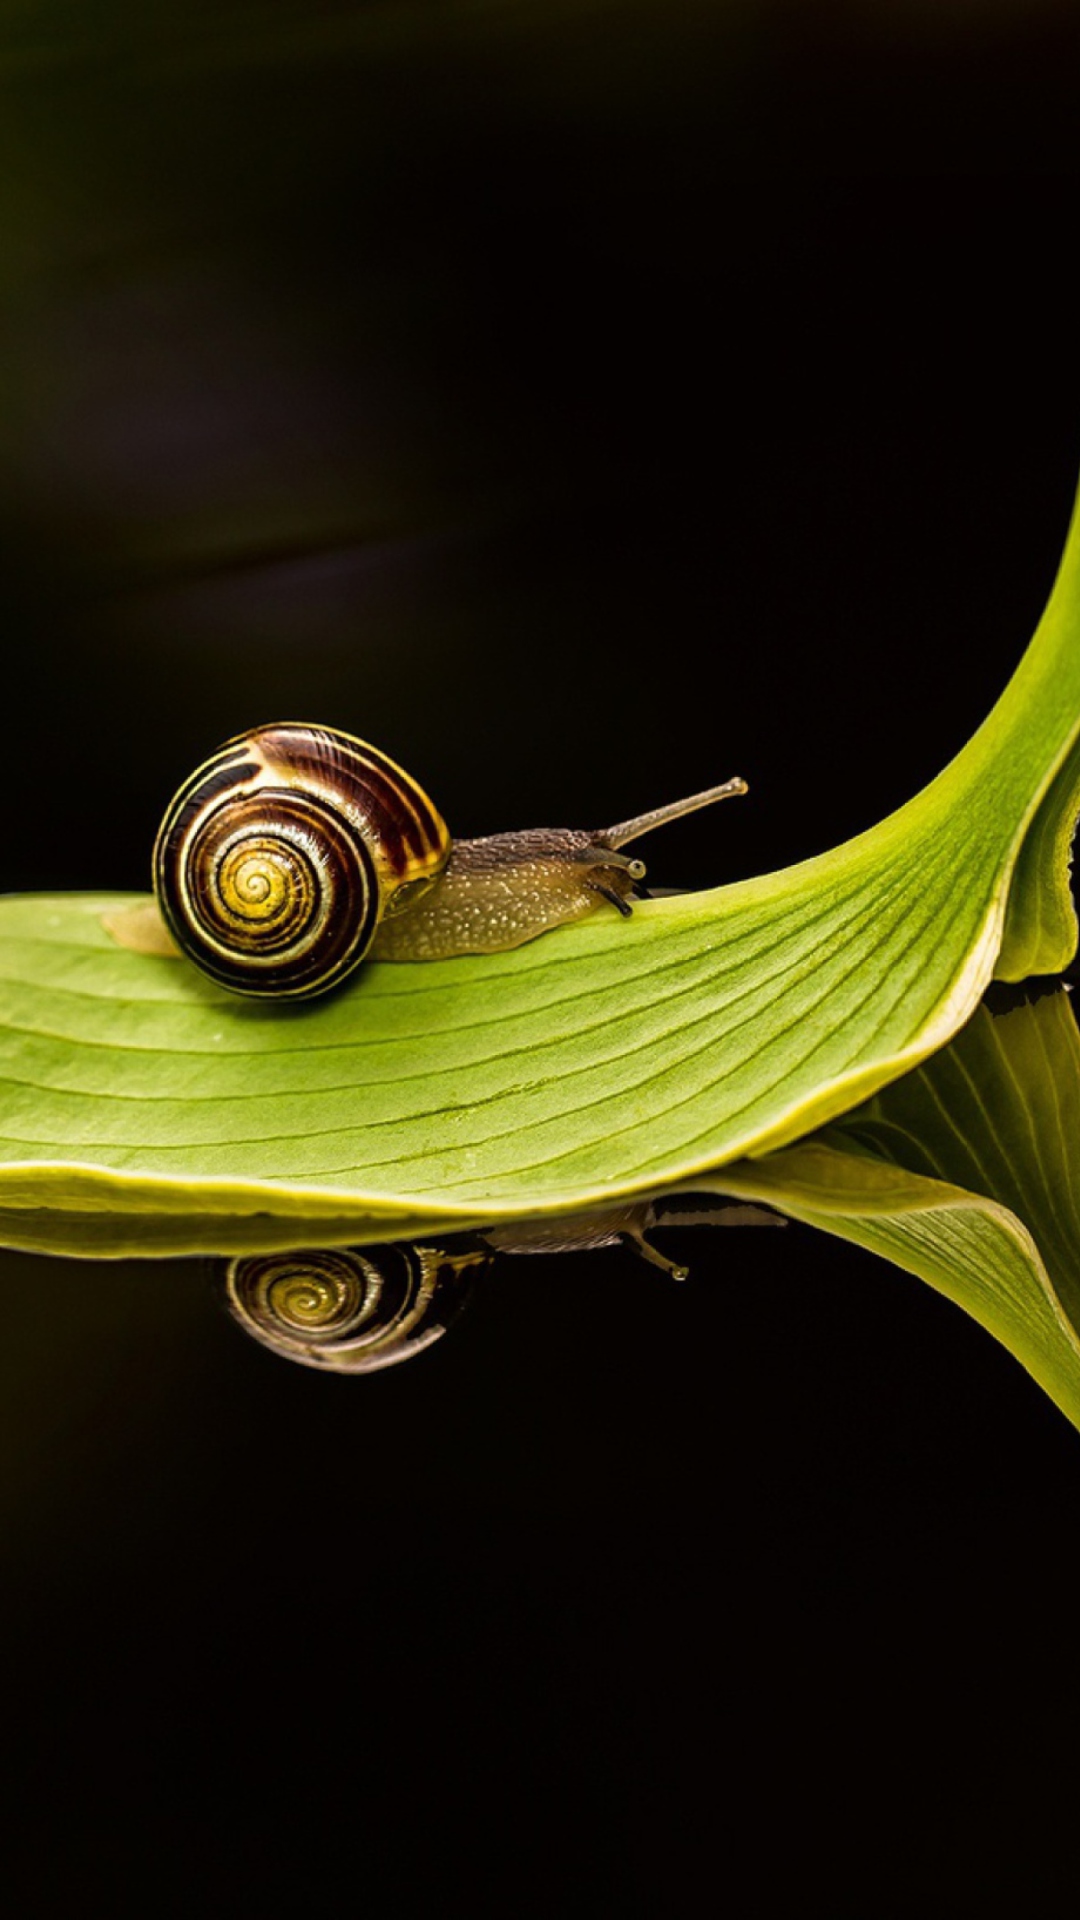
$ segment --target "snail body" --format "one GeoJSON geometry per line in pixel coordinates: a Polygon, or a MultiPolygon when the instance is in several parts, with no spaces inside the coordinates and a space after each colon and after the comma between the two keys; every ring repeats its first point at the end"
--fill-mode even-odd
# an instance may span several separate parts
{"type": "Polygon", "coordinates": [[[536,829],[511,832],[456,842],[437,884],[426,897],[418,897],[400,919],[388,919],[378,930],[372,948],[373,958],[398,962],[449,958],[461,954],[510,950],[545,932],[593,913],[604,899],[629,916],[631,899],[645,872],[644,862],[624,856],[601,835],[567,829],[536,829]]]}
{"type": "Polygon", "coordinates": [[[216,982],[244,994],[307,998],[335,986],[366,956],[404,963],[512,949],[555,927],[590,915],[605,901],[627,916],[646,872],[643,861],[622,852],[625,845],[658,825],[747,788],[740,778],[598,832],[539,828],[453,842],[445,821],[418,784],[396,763],[363,741],[328,728],[289,723],[260,727],[227,743],[183,784],[167,810],[154,847],[154,887],[161,916],[176,945],[216,982]]]}

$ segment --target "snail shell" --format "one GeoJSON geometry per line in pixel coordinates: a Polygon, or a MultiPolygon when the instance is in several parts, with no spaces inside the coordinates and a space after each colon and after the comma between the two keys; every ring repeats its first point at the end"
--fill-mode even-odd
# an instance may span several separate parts
{"type": "Polygon", "coordinates": [[[471,1244],[452,1252],[433,1244],[390,1243],[363,1249],[318,1249],[245,1256],[228,1260],[221,1275],[225,1302],[234,1319],[261,1343],[282,1356],[318,1369],[356,1374],[378,1370],[414,1357],[438,1340],[471,1299],[475,1280],[494,1257],[488,1250],[471,1244]]]}
{"type": "Polygon", "coordinates": [[[212,978],[235,991],[298,998],[322,992],[342,979],[367,953],[380,923],[428,889],[446,865],[452,844],[447,826],[423,790],[403,769],[367,743],[330,729],[290,723],[261,727],[226,744],[184,783],[167,810],[154,847],[154,883],[160,910],[177,945],[212,978]]]}

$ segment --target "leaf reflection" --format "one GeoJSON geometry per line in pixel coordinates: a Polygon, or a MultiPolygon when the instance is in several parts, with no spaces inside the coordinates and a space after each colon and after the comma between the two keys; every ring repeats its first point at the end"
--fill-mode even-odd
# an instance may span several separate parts
{"type": "Polygon", "coordinates": [[[356,1372],[387,1366],[425,1350],[451,1325],[474,1294],[477,1279],[515,1256],[627,1245],[675,1279],[688,1271],[655,1245],[653,1235],[671,1226],[781,1224],[784,1215],[858,1243],[929,1282],[984,1326],[1023,1364],[1074,1424],[1080,1427],[1080,1040],[1065,985],[1048,983],[1032,988],[994,989],[950,1046],[838,1122],[788,1149],[732,1165],[690,1185],[607,1208],[405,1244],[239,1258],[221,1264],[222,1285],[233,1316],[275,1352],[323,1369],[356,1372]]]}
{"type": "Polygon", "coordinates": [[[978,1321],[1026,1367],[1075,1426],[1080,1427],[1080,1039],[1065,983],[1042,982],[1015,989],[994,988],[949,1047],[836,1123],[783,1151],[723,1171],[724,1189],[771,1202],[787,1214],[863,1246],[924,1279],[978,1321]]]}

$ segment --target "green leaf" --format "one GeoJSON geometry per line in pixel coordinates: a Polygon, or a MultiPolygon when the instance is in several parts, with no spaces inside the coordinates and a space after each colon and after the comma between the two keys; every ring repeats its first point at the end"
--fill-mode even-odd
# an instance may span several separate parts
{"type": "Polygon", "coordinates": [[[1064,988],[998,1011],[985,1004],[950,1046],[823,1133],[755,1163],[726,1170],[708,1183],[718,1191],[772,1204],[791,1216],[867,1248],[927,1281],[977,1320],[1025,1366],[1072,1422],[1080,1428],[1080,1037],[1064,988]]]}
{"type": "Polygon", "coordinates": [[[644,904],[629,923],[603,913],[510,953],[415,966],[369,966],[340,993],[310,1007],[269,1009],[216,990],[185,963],[121,949],[101,924],[117,897],[21,897],[0,901],[0,1232],[8,1243],[97,1253],[274,1243],[317,1235],[361,1239],[559,1211],[670,1184],[700,1171],[784,1145],[850,1109],[947,1042],[972,1012],[992,975],[1062,967],[1076,946],[1064,855],[1080,792],[1080,536],[1075,514],[1058,580],[1032,644],[987,722],[934,783],[878,826],[823,856],[744,884],[644,904]]]}

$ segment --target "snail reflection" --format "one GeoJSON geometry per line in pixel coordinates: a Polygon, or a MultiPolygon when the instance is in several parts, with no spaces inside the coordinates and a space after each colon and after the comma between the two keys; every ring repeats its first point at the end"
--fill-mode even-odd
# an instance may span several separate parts
{"type": "Polygon", "coordinates": [[[785,1224],[779,1215],[759,1205],[723,1202],[705,1195],[697,1206],[656,1198],[575,1216],[518,1223],[479,1233],[352,1248],[314,1248],[240,1256],[219,1265],[219,1284],[228,1310],[242,1328],[278,1355],[327,1371],[365,1373],[396,1365],[425,1351],[456,1323],[474,1299],[479,1279],[508,1256],[583,1251],[625,1244],[674,1280],[685,1279],[689,1270],[668,1257],[647,1237],[656,1226],[785,1224]]]}

